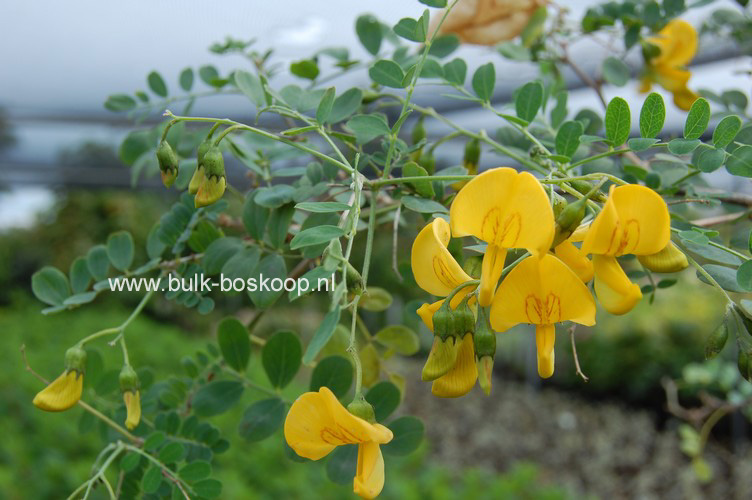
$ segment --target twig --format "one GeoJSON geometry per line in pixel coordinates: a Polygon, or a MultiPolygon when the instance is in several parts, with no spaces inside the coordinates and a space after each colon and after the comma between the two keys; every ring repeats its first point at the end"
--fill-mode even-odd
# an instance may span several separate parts
{"type": "Polygon", "coordinates": [[[403,280],[398,268],[397,256],[398,244],[398,232],[401,213],[401,203],[397,206],[394,218],[393,228],[392,251],[392,262],[393,270],[399,281],[402,282],[403,280]]]}

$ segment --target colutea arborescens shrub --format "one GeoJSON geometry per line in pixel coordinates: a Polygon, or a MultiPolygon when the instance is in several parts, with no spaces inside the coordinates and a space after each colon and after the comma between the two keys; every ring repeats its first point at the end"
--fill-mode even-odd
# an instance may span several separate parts
{"type": "MultiPolygon", "coordinates": [[[[461,397],[477,384],[492,398],[492,374],[497,336],[518,324],[533,324],[540,377],[555,375],[555,339],[567,332],[574,346],[575,325],[594,326],[597,303],[609,314],[623,315],[677,282],[672,275],[690,267],[727,302],[720,325],[697,350],[714,358],[732,338],[739,356],[735,375],[744,388],[752,375],[752,303],[743,297],[752,290],[748,219],[752,198],[710,187],[704,175],[722,169],[742,183],[752,176],[752,127],[748,125],[747,96],[735,89],[702,90],[693,85],[689,65],[705,40],[683,16],[691,7],[682,0],[609,2],[589,9],[578,22],[563,5],[531,0],[420,0],[424,13],[389,26],[369,14],[358,17],[354,28],[364,50],[330,47],[282,68],[262,43],[231,39],[211,46],[212,53],[243,55],[246,64],[224,75],[211,65],[183,69],[174,85],[154,71],[147,76],[149,92],[111,95],[104,106],[134,119],[134,129],[121,144],[120,158],[132,168],[134,181],[160,173],[164,185],[181,193],[180,198],[153,226],[145,249],[146,261],[136,262],[132,235],[119,231],[72,262],[68,273],[47,266],[34,275],[31,287],[50,315],[94,304],[98,296],[122,280],[141,277],[166,279],[225,278],[242,284],[261,274],[284,287],[248,287],[243,298],[257,313],[247,324],[230,313],[216,328],[216,344],[183,363],[186,372],[157,382],[143,376],[140,360],[128,356],[128,344],[149,341],[129,336],[128,326],[156,294],[206,315],[223,296],[204,289],[146,290],[132,315],[121,324],[86,333],[62,357],[64,372],[32,399],[40,410],[64,412],[77,404],[112,429],[91,472],[70,498],[87,497],[96,486],[114,497],[222,498],[222,484],[211,476],[214,455],[283,433],[291,459],[327,460],[327,475],[366,499],[378,496],[385,484],[384,457],[409,454],[419,445],[425,425],[412,416],[390,417],[406,395],[404,377],[390,357],[416,355],[420,347],[413,319],[419,318],[434,335],[421,375],[437,397],[461,397]],[[371,332],[360,313],[390,308],[392,295],[370,284],[374,241],[388,239],[394,268],[377,269],[439,298],[406,305],[405,320],[371,332]],[[295,279],[330,283],[319,321],[307,332],[265,331],[257,326],[263,314],[300,309],[313,291],[295,279]],[[86,383],[87,360],[109,345],[121,349],[120,396],[86,383]],[[438,92],[497,120],[495,129],[470,129],[413,98],[438,92]],[[255,123],[191,113],[196,99],[221,94],[239,94],[256,113],[255,123]],[[519,87],[510,99],[492,100],[497,83],[496,63],[538,68],[538,76],[519,87]],[[582,39],[607,40],[610,52],[595,73],[585,71],[570,49],[582,39]],[[631,106],[622,98],[603,94],[628,85],[635,72],[645,93],[653,82],[673,94],[673,105],[654,92],[631,106]],[[574,110],[568,104],[566,74],[578,76],[604,106],[574,110]],[[247,395],[264,396],[246,407],[236,435],[221,435],[211,418],[246,402],[247,395]],[[484,45],[485,62],[472,69],[454,52],[462,43],[484,45]],[[450,142],[465,148],[462,165],[447,165],[440,152],[450,142]],[[337,78],[352,71],[370,79],[361,86],[342,88],[337,78]],[[667,114],[685,123],[678,135],[662,131],[667,114]],[[277,85],[284,68],[298,80],[298,84],[277,85]],[[249,376],[248,363],[261,363],[264,377],[249,376]],[[643,64],[628,67],[625,56],[635,53],[643,64]],[[144,125],[143,119],[163,115],[158,126],[144,125]]],[[[700,33],[719,33],[729,25],[741,47],[749,32],[748,10],[717,9],[700,33]]],[[[697,474],[709,478],[701,446],[686,446],[697,474]]],[[[696,429],[688,425],[682,439],[699,441],[696,429]]],[[[47,374],[60,367],[36,367],[47,374]]]]}

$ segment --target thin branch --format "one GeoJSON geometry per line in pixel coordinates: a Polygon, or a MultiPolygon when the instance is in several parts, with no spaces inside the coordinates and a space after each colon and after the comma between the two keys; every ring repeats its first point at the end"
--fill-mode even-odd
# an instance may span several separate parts
{"type": "Polygon", "coordinates": [[[576,344],[574,335],[577,325],[573,324],[568,330],[570,338],[572,349],[573,357],[575,365],[576,374],[582,378],[584,382],[588,382],[589,378],[585,375],[581,369],[576,348],[576,344]]]}

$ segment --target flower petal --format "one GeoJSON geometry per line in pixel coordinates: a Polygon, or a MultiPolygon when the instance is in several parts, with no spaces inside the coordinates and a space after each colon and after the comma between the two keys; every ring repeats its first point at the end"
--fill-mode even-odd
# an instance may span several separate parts
{"type": "Polygon", "coordinates": [[[609,198],[601,211],[592,223],[581,248],[584,253],[617,256],[626,254],[645,255],[657,253],[668,244],[670,237],[670,218],[666,202],[656,193],[647,187],[638,185],[625,185],[611,188],[609,198]]]}
{"type": "Polygon", "coordinates": [[[472,279],[468,276],[446,248],[450,238],[450,231],[449,224],[443,219],[437,218],[423,228],[414,241],[411,253],[411,266],[417,284],[428,293],[439,296],[446,296],[459,285],[472,279]]]}
{"type": "Polygon", "coordinates": [[[379,444],[372,442],[367,442],[359,445],[356,469],[356,474],[353,481],[353,492],[363,498],[372,499],[379,495],[383,488],[385,479],[384,462],[379,444]]]}
{"type": "Polygon", "coordinates": [[[72,407],[80,400],[83,386],[83,374],[73,370],[68,370],[62,374],[36,395],[32,403],[37,407],[46,411],[57,412],[66,410],[72,407]]]}
{"type": "Polygon", "coordinates": [[[572,321],[589,326],[595,323],[595,305],[591,294],[577,275],[555,256],[549,254],[540,258],[532,256],[525,259],[513,269],[502,282],[494,297],[490,312],[491,324],[496,331],[504,331],[519,323],[548,324],[564,321],[572,321]]]}
{"type": "Polygon", "coordinates": [[[543,188],[536,178],[527,172],[519,172],[507,167],[501,167],[484,172],[469,181],[457,195],[450,209],[451,233],[456,237],[472,235],[488,243],[504,248],[524,248],[533,253],[547,252],[554,237],[554,220],[552,208],[543,188]]]}
{"type": "Polygon", "coordinates": [[[555,325],[551,324],[545,325],[536,325],[536,339],[537,355],[538,373],[541,378],[548,378],[552,376],[554,372],[554,361],[555,355],[554,351],[555,335],[555,325]]]}
{"type": "Polygon", "coordinates": [[[688,261],[686,256],[672,241],[659,252],[654,254],[638,256],[639,262],[648,269],[655,272],[666,273],[678,272],[688,267],[688,261]]]}
{"type": "Polygon", "coordinates": [[[599,301],[608,312],[618,315],[623,314],[631,310],[642,297],[640,287],[630,281],[617,261],[614,257],[595,255],[593,259],[595,274],[594,288],[599,301]]]}
{"type": "Polygon", "coordinates": [[[659,47],[661,51],[660,55],[652,59],[651,63],[668,65],[673,66],[685,66],[693,59],[697,51],[698,43],[698,37],[695,28],[689,23],[680,19],[674,19],[667,24],[656,36],[648,39],[649,42],[659,47]]]}
{"type": "Polygon", "coordinates": [[[486,307],[490,304],[497,287],[499,279],[502,273],[507,253],[507,250],[489,243],[482,262],[481,281],[479,291],[478,302],[481,307],[486,307]]]}
{"type": "Polygon", "coordinates": [[[336,428],[334,421],[330,414],[326,403],[319,393],[309,392],[301,395],[292,405],[284,423],[284,435],[289,446],[300,456],[314,460],[318,460],[329,454],[336,446],[346,442],[340,439],[335,439],[325,430],[336,428]]]}
{"type": "Polygon", "coordinates": [[[456,361],[454,365],[450,371],[433,382],[431,390],[434,395],[445,398],[452,398],[462,396],[471,390],[475,384],[478,376],[477,368],[474,351],[473,335],[467,333],[463,338],[458,351],[456,361]]]}
{"type": "Polygon", "coordinates": [[[569,240],[565,240],[554,249],[555,256],[563,261],[569,268],[573,270],[582,281],[586,283],[590,281],[593,277],[594,272],[592,263],[582,251],[578,248],[569,240]]]}
{"type": "Polygon", "coordinates": [[[700,96],[693,91],[685,87],[677,91],[673,92],[673,100],[675,105],[680,109],[685,111],[689,111],[691,107],[694,103],[700,96]]]}
{"type": "Polygon", "coordinates": [[[127,391],[123,393],[127,415],[125,423],[127,430],[133,430],[138,426],[141,416],[141,408],[140,395],[139,391],[127,391]]]}

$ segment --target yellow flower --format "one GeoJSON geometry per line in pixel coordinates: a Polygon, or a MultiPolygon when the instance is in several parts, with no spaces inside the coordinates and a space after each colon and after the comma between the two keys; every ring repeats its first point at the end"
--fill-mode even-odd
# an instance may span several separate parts
{"type": "Polygon", "coordinates": [[[525,259],[512,269],[503,281],[494,297],[490,312],[491,326],[497,331],[505,331],[520,323],[536,324],[536,341],[538,357],[538,372],[541,377],[548,378],[554,373],[555,322],[570,321],[589,326],[595,324],[595,304],[592,296],[584,284],[573,271],[555,256],[548,254],[541,257],[533,255],[525,259]]]}
{"type": "Polygon", "coordinates": [[[632,309],[641,298],[642,294],[638,285],[631,283],[615,258],[626,254],[643,255],[650,255],[658,253],[668,245],[670,238],[670,218],[668,209],[663,199],[649,188],[638,185],[625,185],[617,187],[612,186],[607,201],[587,232],[581,250],[585,254],[593,254],[593,263],[595,274],[595,292],[603,307],[613,314],[623,314],[632,309]]]}
{"type": "Polygon", "coordinates": [[[33,400],[33,404],[42,410],[54,412],[64,411],[75,405],[80,399],[82,394],[83,380],[83,373],[80,373],[75,370],[67,370],[35,396],[33,400]]]}
{"type": "Polygon", "coordinates": [[[123,393],[124,402],[126,407],[127,413],[125,424],[128,430],[132,430],[136,428],[140,422],[141,414],[140,393],[138,390],[134,391],[129,390],[123,393]]]}
{"type": "Polygon", "coordinates": [[[641,92],[649,92],[652,81],[657,83],[673,94],[675,105],[680,109],[689,110],[692,104],[699,96],[688,88],[688,82],[692,74],[685,68],[697,53],[698,39],[696,31],[690,23],[679,19],[671,20],[656,36],[648,38],[649,42],[660,50],[660,54],[650,59],[642,79],[641,92]]]}
{"type": "MultiPolygon", "coordinates": [[[[462,42],[480,45],[494,45],[502,41],[513,39],[520,34],[527,25],[536,9],[547,2],[540,0],[460,0],[454,7],[442,24],[440,33],[449,33],[456,34],[462,42]]],[[[429,32],[432,34],[443,14],[443,12],[433,18],[429,32]]]]}
{"type": "Polygon", "coordinates": [[[42,410],[55,412],[67,410],[76,404],[81,398],[83,385],[83,378],[87,356],[85,350],[78,346],[74,346],[66,351],[65,356],[65,371],[34,397],[33,404],[42,410]]]}
{"type": "Polygon", "coordinates": [[[384,483],[384,463],[379,444],[389,443],[393,437],[391,430],[381,424],[369,422],[350,413],[337,399],[327,387],[321,387],[318,392],[308,392],[301,395],[292,405],[284,423],[284,433],[287,443],[298,455],[313,460],[318,460],[326,456],[338,446],[349,444],[359,444],[356,473],[353,485],[355,493],[364,498],[375,498],[382,490],[384,483]]]}
{"type": "Polygon", "coordinates": [[[484,307],[490,304],[503,268],[508,248],[524,248],[536,255],[548,252],[554,236],[555,229],[553,211],[543,188],[536,178],[527,172],[519,173],[512,168],[502,167],[485,171],[471,180],[457,195],[450,209],[451,232],[454,237],[474,236],[488,244],[483,260],[478,303],[484,307]]]}
{"type": "MultiPolygon", "coordinates": [[[[417,284],[424,290],[434,295],[445,297],[463,283],[472,280],[446,248],[450,239],[450,226],[444,219],[437,218],[423,228],[414,241],[411,253],[411,264],[417,284]]],[[[477,374],[472,335],[468,332],[462,332],[458,335],[443,339],[439,335],[435,336],[432,348],[423,371],[423,380],[433,380],[432,393],[440,397],[456,397],[466,394],[475,385],[477,374]]],[[[444,303],[443,299],[433,303],[423,305],[416,311],[428,328],[434,332],[433,316],[444,303]]],[[[454,311],[462,301],[477,285],[470,285],[454,295],[450,305],[454,311]]]]}

